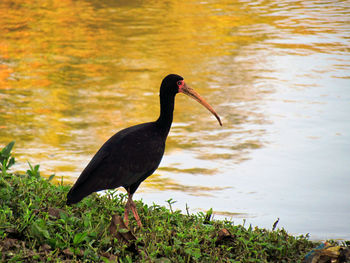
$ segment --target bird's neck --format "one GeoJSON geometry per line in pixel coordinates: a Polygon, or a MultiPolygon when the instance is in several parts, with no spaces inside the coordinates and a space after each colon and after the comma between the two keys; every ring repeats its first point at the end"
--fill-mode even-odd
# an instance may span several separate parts
{"type": "Polygon", "coordinates": [[[173,115],[175,99],[175,96],[164,96],[160,95],[160,115],[156,122],[157,125],[165,136],[167,136],[169,132],[173,119],[173,115]]]}

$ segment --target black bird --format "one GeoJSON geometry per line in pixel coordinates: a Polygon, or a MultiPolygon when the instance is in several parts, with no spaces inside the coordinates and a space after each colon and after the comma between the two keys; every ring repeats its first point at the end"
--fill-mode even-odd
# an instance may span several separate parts
{"type": "Polygon", "coordinates": [[[160,117],[155,121],[137,125],[121,130],[106,141],[83,171],[74,185],[70,190],[67,196],[67,204],[70,205],[78,202],[91,193],[107,189],[113,189],[121,186],[125,188],[128,194],[128,200],[125,207],[124,221],[128,226],[128,216],[131,209],[138,224],[141,228],[142,225],[136,209],[136,205],[132,199],[134,193],[142,182],[154,172],[158,167],[164,153],[165,143],[173,120],[174,102],[177,93],[183,93],[191,97],[196,100],[208,109],[217,119],[222,126],[221,120],[212,107],[197,93],[185,83],[181,76],[174,74],[170,74],[163,79],[160,89],[160,117]]]}

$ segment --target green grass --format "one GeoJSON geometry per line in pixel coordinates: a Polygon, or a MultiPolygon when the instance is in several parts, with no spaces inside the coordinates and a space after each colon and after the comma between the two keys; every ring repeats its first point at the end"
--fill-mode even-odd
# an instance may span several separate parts
{"type": "MultiPolygon", "coordinates": [[[[185,262],[300,262],[307,252],[317,245],[308,240],[307,236],[294,237],[288,234],[283,228],[273,231],[264,229],[235,225],[229,221],[211,220],[211,212],[194,215],[184,215],[179,212],[155,204],[151,206],[145,204],[140,201],[135,201],[143,224],[143,229],[138,228],[135,220],[131,217],[130,228],[136,239],[126,242],[111,234],[109,230],[112,214],[123,214],[126,196],[116,191],[109,191],[104,197],[93,194],[76,205],[66,206],[66,195],[70,187],[62,184],[54,185],[49,180],[40,176],[38,165],[29,167],[27,174],[9,173],[8,169],[15,163],[10,154],[13,145],[0,153],[1,168],[0,179],[0,262],[60,262],[70,260],[74,262],[185,262]]],[[[126,230],[119,228],[118,233],[124,234],[126,230]]],[[[172,200],[167,200],[171,207],[172,200]]]]}

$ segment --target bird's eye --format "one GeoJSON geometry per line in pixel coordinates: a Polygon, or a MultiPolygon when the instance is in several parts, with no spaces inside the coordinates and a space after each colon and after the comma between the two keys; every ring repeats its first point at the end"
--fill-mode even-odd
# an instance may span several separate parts
{"type": "Polygon", "coordinates": [[[182,84],[182,81],[178,81],[177,84],[179,86],[183,85],[182,84]]]}

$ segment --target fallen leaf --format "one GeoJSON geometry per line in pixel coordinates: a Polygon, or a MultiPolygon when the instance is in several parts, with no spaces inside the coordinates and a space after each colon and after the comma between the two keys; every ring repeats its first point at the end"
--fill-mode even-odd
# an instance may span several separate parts
{"type": "Polygon", "coordinates": [[[3,245],[2,245],[4,249],[4,250],[8,250],[8,249],[16,247],[17,248],[21,247],[20,246],[18,243],[18,240],[17,239],[7,238],[3,241],[3,245]]]}
{"type": "Polygon", "coordinates": [[[60,218],[60,212],[64,212],[64,210],[63,209],[55,208],[50,208],[52,207],[48,208],[48,211],[49,215],[56,218],[60,218]]]}
{"type": "Polygon", "coordinates": [[[215,244],[218,245],[222,244],[225,241],[232,241],[234,238],[234,236],[230,234],[230,232],[226,229],[224,228],[222,229],[218,232],[216,236],[217,236],[215,244]]]}
{"type": "Polygon", "coordinates": [[[68,248],[67,248],[62,251],[65,255],[72,256],[73,256],[73,252],[68,248]]]}
{"type": "Polygon", "coordinates": [[[116,256],[108,252],[105,252],[101,253],[101,255],[102,256],[108,259],[113,262],[117,261],[116,260],[116,256]]]}
{"type": "Polygon", "coordinates": [[[119,241],[125,242],[128,243],[131,241],[136,240],[136,238],[126,226],[121,216],[117,215],[113,215],[112,218],[111,224],[109,228],[110,233],[112,236],[115,235],[119,241]]]}
{"type": "Polygon", "coordinates": [[[49,251],[51,248],[51,246],[47,244],[44,244],[40,246],[40,250],[43,251],[49,251]]]}

